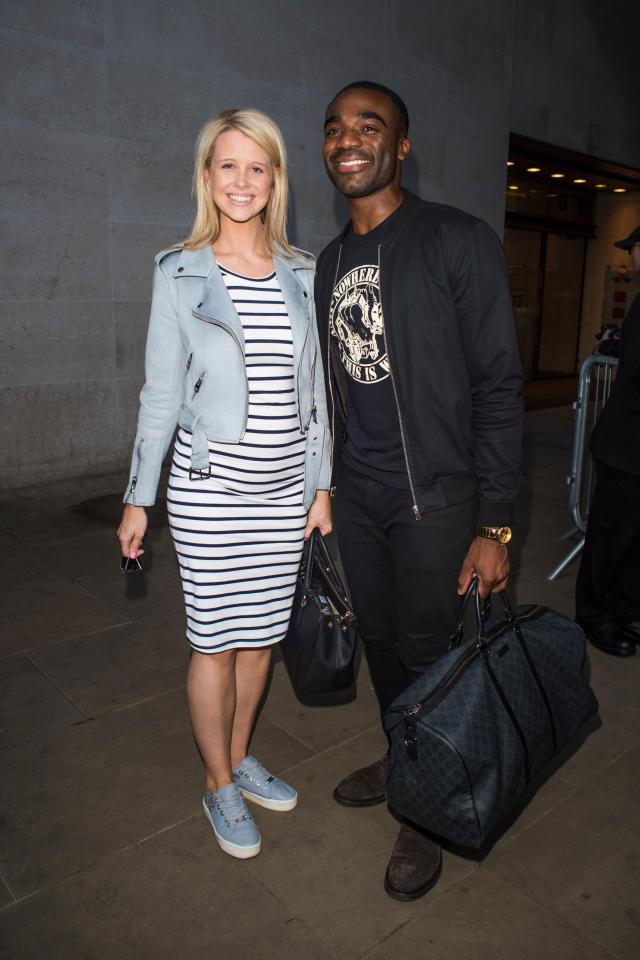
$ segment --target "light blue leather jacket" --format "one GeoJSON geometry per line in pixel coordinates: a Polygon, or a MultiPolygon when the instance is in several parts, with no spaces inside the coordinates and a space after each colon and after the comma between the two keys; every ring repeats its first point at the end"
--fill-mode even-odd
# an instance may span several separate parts
{"type": "MultiPolygon", "coordinates": [[[[156,255],[151,312],[147,340],[145,366],[146,380],[140,396],[140,409],[129,480],[123,501],[142,506],[152,505],[155,499],[162,464],[177,425],[192,432],[192,471],[209,471],[208,440],[238,443],[247,429],[248,395],[242,326],[209,246],[196,250],[173,248],[156,255]]],[[[304,497],[304,507],[308,509],[318,488],[329,489],[331,472],[331,449],[321,355],[318,346],[313,290],[314,267],[306,261],[274,257],[275,268],[292,326],[294,379],[301,433],[307,433],[304,497]]]]}

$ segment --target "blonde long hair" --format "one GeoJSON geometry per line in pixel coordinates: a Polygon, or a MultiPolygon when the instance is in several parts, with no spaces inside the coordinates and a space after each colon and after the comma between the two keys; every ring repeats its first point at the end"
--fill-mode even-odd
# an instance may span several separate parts
{"type": "Polygon", "coordinates": [[[267,115],[254,108],[224,110],[213,116],[202,128],[197,139],[195,149],[195,160],[192,192],[196,203],[196,214],[189,235],[183,243],[184,249],[197,249],[216,241],[220,232],[220,216],[205,178],[205,170],[209,168],[217,139],[223,133],[229,130],[236,130],[246,135],[267,153],[272,164],[273,180],[268,202],[261,216],[264,226],[266,242],[270,252],[297,259],[305,259],[304,254],[292,247],[287,238],[286,225],[288,198],[288,184],[286,150],[279,128],[267,115]]]}

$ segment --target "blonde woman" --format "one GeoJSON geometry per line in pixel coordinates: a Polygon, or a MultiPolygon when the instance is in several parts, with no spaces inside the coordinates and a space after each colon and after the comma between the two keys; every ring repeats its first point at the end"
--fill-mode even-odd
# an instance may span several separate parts
{"type": "Polygon", "coordinates": [[[254,109],[222,111],[205,124],[196,143],[194,187],[198,210],[187,241],[157,255],[146,354],[146,380],[141,393],[139,419],[123,516],[118,532],[123,558],[138,559],[147,525],[145,507],[154,503],[162,461],[178,426],[167,495],[169,519],[184,590],[188,640],[192,648],[187,684],[191,722],[207,776],[203,805],[221,849],[234,857],[247,858],[259,854],[261,837],[244,798],[270,809],[286,811],[296,806],[297,792],[248,754],[249,740],[268,673],[272,646],[282,639],[288,623],[303,542],[317,526],[323,534],[331,530],[329,499],[330,441],[314,311],[312,260],[288,244],[286,230],[288,190],[285,149],[279,129],[267,116],[254,109]]]}

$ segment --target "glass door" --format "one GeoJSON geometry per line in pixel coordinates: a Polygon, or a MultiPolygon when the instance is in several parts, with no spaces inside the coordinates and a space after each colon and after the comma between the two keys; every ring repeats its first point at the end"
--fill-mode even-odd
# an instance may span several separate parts
{"type": "Polygon", "coordinates": [[[571,375],[575,374],[579,340],[586,239],[582,237],[563,236],[548,234],[546,238],[546,248],[543,295],[537,368],[537,379],[571,375]]]}
{"type": "Polygon", "coordinates": [[[540,230],[510,227],[505,230],[505,248],[516,320],[518,343],[526,381],[569,376],[575,375],[579,341],[586,244],[586,238],[561,235],[540,230]]]}
{"type": "Polygon", "coordinates": [[[507,228],[505,232],[505,252],[508,266],[516,323],[519,350],[526,380],[536,380],[538,347],[540,324],[544,273],[543,268],[543,234],[539,231],[507,228]]]}

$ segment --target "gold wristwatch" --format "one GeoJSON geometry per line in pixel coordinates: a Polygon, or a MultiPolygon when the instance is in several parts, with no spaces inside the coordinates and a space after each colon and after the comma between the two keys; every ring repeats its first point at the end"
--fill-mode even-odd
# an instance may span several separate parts
{"type": "Polygon", "coordinates": [[[512,539],[512,529],[508,526],[493,527],[489,526],[478,526],[477,531],[477,536],[496,541],[505,545],[512,539]]]}

